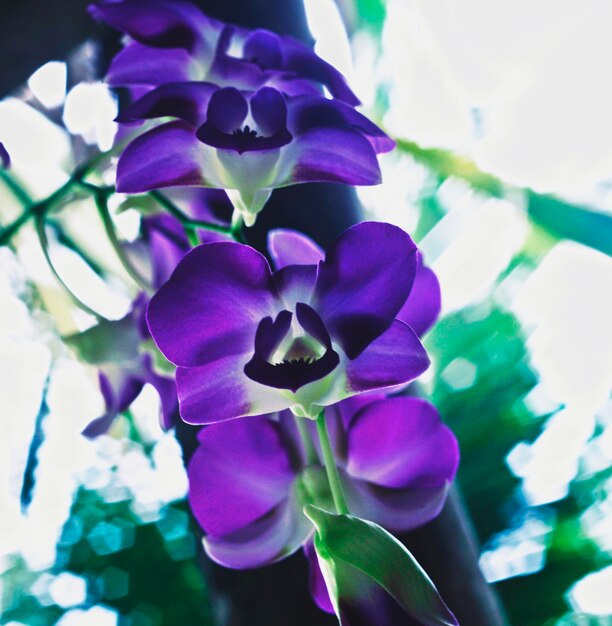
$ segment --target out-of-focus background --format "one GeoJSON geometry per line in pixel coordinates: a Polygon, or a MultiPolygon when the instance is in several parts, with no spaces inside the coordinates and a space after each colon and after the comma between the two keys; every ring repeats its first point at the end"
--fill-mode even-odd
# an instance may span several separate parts
{"type": "MultiPolygon", "coordinates": [[[[479,567],[495,589],[512,626],[612,625],[612,260],[612,85],[610,77],[612,5],[598,0],[492,2],[485,0],[305,0],[306,14],[318,53],[344,72],[370,116],[398,140],[398,150],[382,158],[384,185],[357,191],[368,218],[394,222],[412,234],[442,283],[442,320],[424,339],[434,363],[420,384],[460,439],[462,458],[458,482],[482,548],[479,567]]],[[[0,248],[0,519],[1,621],[9,626],[142,626],[216,624],[196,555],[196,543],[185,503],[186,479],[179,446],[172,432],[163,434],[157,422],[157,397],[148,387],[108,433],[91,442],[79,434],[85,425],[104,411],[95,371],[78,362],[59,337],[90,325],[93,320],[72,306],[51,275],[31,225],[25,226],[10,247],[0,248]]],[[[61,186],[88,145],[108,150],[115,136],[116,98],[102,82],[71,80],[94,53],[94,45],[83,42],[71,58],[51,58],[0,103],[0,138],[12,156],[12,174],[38,200],[61,186]]],[[[75,200],[52,218],[50,253],[66,282],[86,303],[110,318],[119,319],[128,309],[135,290],[103,236],[92,200],[75,200]],[[89,253],[86,261],[73,251],[74,241],[89,253]]],[[[22,209],[5,182],[0,181],[0,224],[10,222],[22,209]]],[[[127,241],[137,235],[139,214],[130,208],[115,215],[116,224],[127,241]]],[[[115,210],[124,199],[114,196],[115,210]]]]}

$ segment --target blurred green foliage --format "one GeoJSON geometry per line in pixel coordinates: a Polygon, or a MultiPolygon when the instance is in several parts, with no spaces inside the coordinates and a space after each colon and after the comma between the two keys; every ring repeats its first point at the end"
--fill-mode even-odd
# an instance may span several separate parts
{"type": "MultiPolygon", "coordinates": [[[[86,605],[102,605],[118,612],[120,626],[161,626],[179,624],[205,626],[213,624],[202,573],[196,559],[196,541],[185,501],[165,506],[158,521],[146,523],[133,514],[130,500],[111,502],[104,500],[98,492],[80,489],[57,546],[57,561],[49,573],[70,572],[84,578],[87,584],[86,605]]],[[[55,623],[65,611],[55,604],[44,589],[33,592],[39,574],[29,571],[25,562],[19,558],[4,578],[3,599],[3,623],[14,621],[32,626],[47,626],[55,623]]]]}

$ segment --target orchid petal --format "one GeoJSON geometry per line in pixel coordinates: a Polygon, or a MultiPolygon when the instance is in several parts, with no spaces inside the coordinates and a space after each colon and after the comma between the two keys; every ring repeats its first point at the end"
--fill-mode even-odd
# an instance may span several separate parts
{"type": "Polygon", "coordinates": [[[253,118],[264,135],[271,136],[276,134],[286,129],[287,121],[287,107],[283,95],[276,89],[269,87],[263,87],[256,92],[251,99],[251,110],[253,118]]]}
{"type": "Polygon", "coordinates": [[[338,182],[353,185],[373,185],[381,183],[381,174],[375,152],[370,143],[359,132],[349,128],[323,127],[325,128],[314,128],[295,138],[283,151],[282,160],[273,186],[281,186],[304,182],[338,182]]]}
{"type": "Polygon", "coordinates": [[[127,122],[164,117],[174,117],[185,121],[195,128],[206,119],[207,108],[214,93],[218,90],[218,86],[205,82],[183,82],[170,82],[153,89],[124,110],[116,120],[120,122],[127,122]]]}
{"type": "Polygon", "coordinates": [[[120,156],[117,169],[117,191],[124,193],[137,193],[159,188],[181,185],[207,185],[201,170],[202,152],[201,145],[197,140],[191,127],[183,121],[175,121],[163,125],[144,133],[131,142],[120,156]]]}
{"type": "Polygon", "coordinates": [[[316,281],[317,269],[316,265],[288,265],[277,271],[273,275],[274,282],[280,296],[286,308],[290,310],[294,310],[297,303],[302,302],[309,303],[312,297],[316,281]]]}
{"type": "Polygon", "coordinates": [[[348,461],[346,469],[351,476],[386,487],[397,488],[413,487],[418,488],[437,488],[453,480],[458,464],[458,444],[450,429],[441,422],[439,414],[434,406],[421,398],[411,397],[395,397],[372,403],[360,411],[353,421],[348,437],[348,461]]]}
{"type": "Polygon", "coordinates": [[[406,532],[424,525],[436,517],[442,509],[447,498],[450,482],[435,488],[419,488],[393,489],[381,487],[367,482],[348,477],[342,473],[345,495],[349,508],[355,515],[371,520],[396,533],[406,532]]]}
{"type": "Polygon", "coordinates": [[[103,415],[91,421],[81,433],[88,438],[94,438],[107,432],[116,417],[128,408],[142,390],[144,382],[137,374],[135,368],[107,367],[98,374],[100,390],[104,399],[106,410],[103,415]]]}
{"type": "Polygon", "coordinates": [[[313,527],[302,513],[299,499],[293,490],[288,499],[267,515],[240,531],[221,537],[208,536],[204,538],[204,545],[208,556],[218,563],[226,567],[241,569],[251,568],[269,564],[287,557],[301,547],[312,533],[313,527]]]}
{"type": "Polygon", "coordinates": [[[294,473],[280,437],[278,425],[266,417],[253,417],[247,419],[212,425],[203,430],[199,436],[200,444],[189,463],[189,495],[192,511],[205,532],[217,537],[233,533],[252,523],[269,512],[285,500],[294,479],[294,473]]]}
{"type": "Polygon", "coordinates": [[[112,86],[149,85],[160,85],[178,80],[185,81],[189,80],[193,59],[186,50],[179,48],[171,48],[163,49],[155,48],[132,41],[115,56],[106,75],[107,82],[112,86]]]}
{"type": "Polygon", "coordinates": [[[268,249],[273,261],[275,267],[279,270],[288,265],[317,265],[324,257],[324,252],[313,240],[299,232],[287,229],[275,229],[268,232],[268,249]]]}
{"type": "Polygon", "coordinates": [[[429,268],[424,266],[419,253],[419,262],[413,287],[404,305],[396,317],[411,326],[420,337],[431,328],[440,314],[441,304],[441,292],[439,282],[434,272],[429,268]]]}
{"type": "Polygon", "coordinates": [[[307,45],[291,37],[286,36],[282,38],[285,61],[284,67],[288,70],[294,72],[300,76],[314,80],[326,86],[334,97],[356,107],[360,102],[348,85],[343,75],[330,64],[322,59],[307,45]]]}
{"type": "Polygon", "coordinates": [[[327,250],[325,261],[320,264],[314,302],[332,336],[342,347],[350,359],[357,357],[373,340],[388,329],[407,298],[413,283],[416,270],[416,246],[405,232],[390,224],[374,222],[363,222],[345,231],[327,250]]]}
{"type": "Polygon", "coordinates": [[[89,7],[93,17],[104,20],[113,27],[126,33],[139,42],[164,48],[183,48],[192,52],[207,44],[206,35],[210,38],[216,33],[215,22],[207,17],[192,3],[179,0],[126,0],[122,2],[111,0],[103,0],[89,7]]]}
{"type": "Polygon", "coordinates": [[[281,38],[274,33],[264,29],[257,29],[247,35],[243,48],[243,56],[245,60],[256,64],[263,69],[278,69],[282,67],[283,58],[281,44],[281,38]]]}
{"type": "Polygon", "coordinates": [[[387,331],[375,340],[354,360],[348,362],[346,368],[347,383],[349,391],[357,393],[394,386],[408,382],[416,378],[426,370],[429,364],[428,355],[413,330],[403,322],[396,320],[387,331]]]}
{"type": "Polygon", "coordinates": [[[291,403],[280,390],[265,386],[250,379],[243,371],[250,356],[236,355],[221,358],[198,367],[177,367],[176,379],[181,416],[184,421],[191,424],[210,424],[242,417],[270,413],[288,408],[291,403]]]}
{"type": "Polygon", "coordinates": [[[334,608],[329,595],[316,553],[313,542],[309,541],[304,547],[304,553],[308,562],[309,568],[309,586],[312,597],[318,607],[322,610],[328,613],[334,613],[334,608]]]}
{"type": "Polygon", "coordinates": [[[216,91],[210,100],[208,110],[207,121],[217,129],[224,133],[230,133],[241,126],[248,113],[248,105],[243,95],[236,89],[232,87],[228,87],[216,91]]]}
{"type": "Polygon", "coordinates": [[[368,140],[376,153],[383,153],[392,150],[395,146],[395,142],[375,124],[362,114],[341,101],[328,99],[318,96],[302,96],[291,99],[288,115],[288,129],[295,135],[299,136],[314,128],[343,128],[352,129],[358,132],[368,140]]]}
{"type": "Polygon", "coordinates": [[[203,365],[222,358],[252,353],[257,326],[263,317],[275,315],[277,306],[276,296],[268,263],[263,256],[250,247],[238,243],[220,242],[197,246],[183,258],[169,280],[153,297],[148,309],[147,318],[151,334],[163,354],[173,363],[183,366],[203,365]]]}

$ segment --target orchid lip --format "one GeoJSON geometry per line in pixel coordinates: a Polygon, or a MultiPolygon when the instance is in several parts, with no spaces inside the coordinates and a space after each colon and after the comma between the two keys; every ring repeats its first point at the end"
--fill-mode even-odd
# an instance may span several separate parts
{"type": "Polygon", "coordinates": [[[206,121],[198,130],[196,134],[197,138],[203,143],[215,148],[220,149],[233,150],[241,154],[245,152],[277,149],[286,145],[291,142],[293,138],[290,132],[286,128],[271,136],[266,136],[260,135],[256,129],[252,129],[248,124],[243,127],[237,128],[230,133],[223,133],[206,121]]]}
{"type": "Polygon", "coordinates": [[[234,150],[240,154],[249,151],[278,149],[292,141],[293,137],[287,128],[287,107],[284,96],[276,89],[269,87],[263,87],[253,94],[247,95],[235,88],[220,88],[212,95],[208,104],[206,121],[198,128],[196,135],[200,141],[215,148],[230,150],[234,150]],[[252,122],[245,123],[251,111],[252,122]]]}
{"type": "Polygon", "coordinates": [[[318,314],[310,307],[303,303],[296,303],[296,314],[298,325],[304,334],[295,336],[291,330],[292,313],[285,310],[280,312],[274,322],[270,316],[263,319],[257,329],[255,339],[255,350],[253,356],[244,368],[245,374],[254,381],[271,387],[290,390],[295,393],[300,387],[325,377],[337,367],[340,361],[339,355],[333,350],[330,336],[318,314]]]}

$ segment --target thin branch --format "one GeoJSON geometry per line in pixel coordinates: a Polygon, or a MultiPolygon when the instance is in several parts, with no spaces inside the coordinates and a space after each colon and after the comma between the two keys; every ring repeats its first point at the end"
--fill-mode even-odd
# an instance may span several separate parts
{"type": "Polygon", "coordinates": [[[108,208],[107,197],[107,193],[102,189],[98,189],[94,194],[94,199],[104,226],[107,236],[119,260],[128,274],[141,289],[148,293],[152,293],[152,288],[148,281],[143,278],[139,272],[134,266],[128,256],[116,233],[115,226],[108,208]]]}
{"type": "Polygon", "coordinates": [[[50,270],[57,281],[65,291],[75,306],[76,306],[88,314],[103,322],[106,318],[86,305],[68,286],[64,281],[55,266],[50,256],[49,247],[49,243],[45,229],[45,217],[43,213],[35,215],[35,224],[36,230],[44,257],[50,270]]]}
{"type": "Polygon", "coordinates": [[[228,235],[236,239],[235,234],[230,227],[191,218],[170,200],[158,191],[150,191],[149,196],[156,200],[166,211],[178,219],[183,224],[195,228],[199,228],[228,235]]]}

